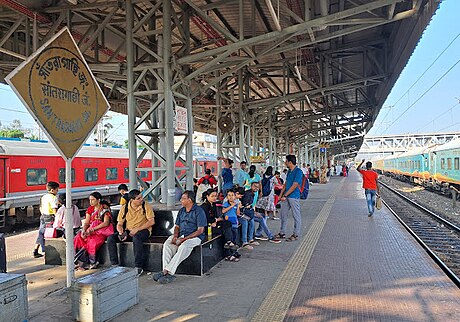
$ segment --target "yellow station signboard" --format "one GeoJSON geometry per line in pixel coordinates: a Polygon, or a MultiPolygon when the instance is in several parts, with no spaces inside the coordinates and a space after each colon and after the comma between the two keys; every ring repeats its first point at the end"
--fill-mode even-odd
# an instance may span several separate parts
{"type": "Polygon", "coordinates": [[[250,156],[250,162],[253,163],[264,163],[265,161],[264,156],[250,156]]]}
{"type": "Polygon", "coordinates": [[[95,78],[67,28],[64,28],[6,77],[6,81],[13,89],[59,151],[64,158],[69,159],[73,158],[99,121],[109,108],[109,104],[102,92],[95,78]]]}

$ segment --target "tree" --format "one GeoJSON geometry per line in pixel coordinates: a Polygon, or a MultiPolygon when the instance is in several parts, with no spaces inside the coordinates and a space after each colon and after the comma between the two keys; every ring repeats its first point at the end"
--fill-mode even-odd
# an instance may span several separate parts
{"type": "Polygon", "coordinates": [[[15,138],[24,138],[24,132],[20,130],[12,129],[4,129],[0,130],[0,137],[15,138]]]}

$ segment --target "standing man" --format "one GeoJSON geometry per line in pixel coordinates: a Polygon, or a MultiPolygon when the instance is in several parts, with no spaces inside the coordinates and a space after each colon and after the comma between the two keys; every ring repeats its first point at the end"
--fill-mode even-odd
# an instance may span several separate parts
{"type": "Polygon", "coordinates": [[[40,224],[38,234],[33,252],[33,258],[39,258],[44,256],[37,251],[41,245],[42,253],[46,252],[45,251],[44,238],[45,229],[47,225],[52,225],[54,221],[54,217],[59,207],[58,202],[57,195],[59,188],[59,184],[53,181],[49,181],[46,185],[47,193],[41,197],[40,204],[40,224]]]}
{"type": "Polygon", "coordinates": [[[300,188],[302,184],[303,174],[302,170],[296,166],[296,157],[293,155],[286,155],[285,165],[290,170],[288,170],[284,186],[280,194],[281,206],[281,213],[280,211],[281,222],[280,233],[275,237],[280,238],[284,238],[288,241],[293,241],[297,240],[301,230],[300,192],[300,188]],[[294,220],[294,233],[289,237],[287,239],[285,235],[288,213],[291,209],[294,220]]]}
{"type": "Polygon", "coordinates": [[[376,198],[379,194],[378,178],[378,174],[372,170],[372,162],[366,162],[366,170],[360,169],[366,159],[362,159],[361,163],[359,164],[357,168],[363,178],[363,187],[365,191],[365,194],[367,202],[368,210],[369,212],[368,217],[372,216],[374,212],[374,207],[376,198]]]}
{"type": "Polygon", "coordinates": [[[227,192],[227,191],[233,188],[233,175],[232,170],[233,160],[227,158],[221,157],[216,158],[223,161],[223,165],[222,172],[221,174],[223,183],[222,186],[222,190],[225,197],[227,192]]]}
{"type": "Polygon", "coordinates": [[[207,218],[203,209],[195,204],[195,195],[193,191],[188,190],[183,192],[182,196],[180,200],[183,207],[180,210],[177,216],[174,229],[174,234],[167,239],[163,245],[163,271],[153,274],[153,279],[163,284],[171,283],[175,278],[175,273],[180,263],[190,255],[194,247],[200,245],[205,237],[205,228],[207,225],[207,218]]]}
{"type": "Polygon", "coordinates": [[[118,215],[117,230],[114,234],[108,237],[107,241],[109,256],[112,266],[116,266],[119,265],[118,253],[116,244],[120,242],[129,241],[133,241],[133,246],[135,261],[135,266],[137,269],[139,277],[143,272],[143,268],[145,264],[145,255],[143,247],[143,243],[150,237],[151,227],[155,224],[153,211],[150,205],[143,200],[143,197],[140,191],[136,189],[132,189],[129,193],[129,202],[122,206],[118,215]],[[123,226],[126,221],[126,230],[123,226]]]}
{"type": "Polygon", "coordinates": [[[247,179],[248,175],[246,171],[246,167],[247,165],[246,161],[241,161],[240,164],[240,169],[237,170],[235,176],[234,180],[234,184],[240,187],[244,186],[245,182],[247,179]]]}

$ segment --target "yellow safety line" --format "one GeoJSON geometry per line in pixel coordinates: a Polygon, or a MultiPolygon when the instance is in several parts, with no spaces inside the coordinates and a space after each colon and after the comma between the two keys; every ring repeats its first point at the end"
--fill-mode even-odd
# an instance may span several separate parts
{"type": "Polygon", "coordinates": [[[313,223],[296,251],[289,261],[286,267],[277,280],[265,299],[252,319],[253,322],[278,321],[283,321],[297,290],[316,245],[336,198],[337,194],[341,189],[344,179],[343,177],[337,188],[327,201],[321,210],[318,216],[313,223]]]}

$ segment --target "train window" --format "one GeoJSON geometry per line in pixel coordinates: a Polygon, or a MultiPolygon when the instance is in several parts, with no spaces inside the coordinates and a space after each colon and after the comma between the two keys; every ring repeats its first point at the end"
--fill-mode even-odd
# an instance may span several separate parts
{"type": "Polygon", "coordinates": [[[85,168],[85,180],[86,182],[90,182],[97,181],[98,179],[98,169],[96,168],[85,168]]]}
{"type": "Polygon", "coordinates": [[[40,169],[27,169],[27,185],[31,186],[36,185],[43,185],[47,183],[47,170],[43,168],[38,168],[40,169]]]}
{"type": "Polygon", "coordinates": [[[117,180],[118,178],[118,169],[116,168],[107,168],[106,171],[106,180],[117,180]]]}
{"type": "Polygon", "coordinates": [[[428,168],[428,158],[425,158],[425,168],[428,168]]]}
{"type": "Polygon", "coordinates": [[[139,171],[138,173],[140,178],[147,178],[148,176],[148,172],[146,171],[139,171]]]}
{"type": "Polygon", "coordinates": [[[454,158],[454,169],[456,170],[460,170],[460,161],[459,157],[455,157],[457,158],[454,158]]]}
{"type": "Polygon", "coordinates": [[[124,179],[129,179],[129,168],[125,167],[127,168],[124,168],[124,179]]]}
{"type": "Polygon", "coordinates": [[[452,170],[452,158],[447,158],[447,168],[448,170],[452,170]]]}
{"type": "Polygon", "coordinates": [[[441,169],[445,169],[445,159],[443,158],[441,158],[441,169]]]}
{"type": "MultiPolygon", "coordinates": [[[[58,174],[59,179],[59,183],[65,183],[65,168],[60,168],[59,171],[59,176],[58,174]]],[[[72,183],[75,182],[75,170],[73,167],[71,170],[71,181],[72,183]]]]}

